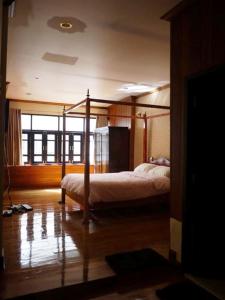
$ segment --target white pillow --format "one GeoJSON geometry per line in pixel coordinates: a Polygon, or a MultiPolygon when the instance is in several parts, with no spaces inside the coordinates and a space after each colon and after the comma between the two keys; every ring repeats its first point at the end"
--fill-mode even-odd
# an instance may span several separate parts
{"type": "Polygon", "coordinates": [[[146,172],[146,173],[153,169],[153,168],[158,167],[154,164],[148,163],[143,163],[139,165],[134,169],[134,172],[146,172]]]}
{"type": "Polygon", "coordinates": [[[166,166],[156,166],[156,167],[150,170],[149,170],[148,174],[150,174],[156,176],[163,176],[170,177],[170,167],[166,166]]]}

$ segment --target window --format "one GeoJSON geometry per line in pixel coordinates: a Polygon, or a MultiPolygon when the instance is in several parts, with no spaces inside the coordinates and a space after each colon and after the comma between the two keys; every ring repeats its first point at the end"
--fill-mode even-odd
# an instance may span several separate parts
{"type": "Polygon", "coordinates": [[[28,163],[28,134],[22,134],[22,155],[23,153],[22,158],[22,162],[25,163],[23,164],[28,163]]]}
{"type": "MultiPolygon", "coordinates": [[[[65,161],[68,162],[78,163],[82,161],[83,160],[82,151],[83,137],[83,133],[67,133],[65,136],[65,161]]],[[[61,162],[63,158],[63,137],[62,135],[61,142],[61,162]]]]}
{"type": "Polygon", "coordinates": [[[36,163],[40,163],[44,161],[44,156],[43,149],[44,151],[43,140],[43,134],[38,134],[40,133],[33,135],[33,161],[31,162],[36,163]]]}
{"type": "Polygon", "coordinates": [[[26,130],[24,129],[30,130],[31,128],[31,115],[28,115],[22,114],[21,121],[21,123],[22,129],[26,130]]]}
{"type": "Polygon", "coordinates": [[[32,115],[32,129],[35,130],[46,130],[44,131],[51,130],[58,130],[58,117],[56,116],[50,116],[36,115],[32,115]]]}
{"type": "MultiPolygon", "coordinates": [[[[62,117],[58,116],[36,115],[22,114],[22,150],[23,162],[24,164],[59,163],[63,161],[63,144],[62,121],[62,117]]],[[[72,163],[81,163],[84,159],[83,155],[84,143],[84,118],[78,117],[67,117],[66,120],[65,147],[65,161],[72,163]]],[[[94,163],[94,142],[93,133],[96,123],[96,119],[90,119],[90,163],[94,163]]]]}
{"type": "MultiPolygon", "coordinates": [[[[84,130],[84,118],[72,117],[66,117],[66,131],[72,131],[83,132],[84,130]]],[[[63,119],[64,118],[60,117],[60,129],[62,132],[63,128],[63,119]]]]}

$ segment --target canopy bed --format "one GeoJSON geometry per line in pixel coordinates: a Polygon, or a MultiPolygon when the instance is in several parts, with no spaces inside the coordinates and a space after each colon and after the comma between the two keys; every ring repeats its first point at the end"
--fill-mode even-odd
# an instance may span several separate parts
{"type": "MultiPolygon", "coordinates": [[[[158,173],[153,170],[161,167],[154,164],[147,164],[151,167],[147,172],[139,169],[144,167],[137,168],[132,172],[107,173],[99,174],[90,174],[89,148],[90,124],[90,116],[101,116],[137,119],[142,119],[144,132],[143,137],[143,160],[146,164],[148,160],[147,155],[147,121],[152,117],[145,114],[143,116],[137,115],[126,116],[95,113],[91,112],[91,102],[107,104],[122,105],[135,107],[154,108],[169,110],[169,106],[154,105],[142,103],[120,101],[116,102],[111,100],[95,99],[90,98],[88,91],[86,99],[78,103],[63,111],[63,147],[62,176],[62,184],[61,203],[64,204],[66,194],[79,203],[83,208],[83,219],[84,223],[88,223],[91,216],[91,208],[119,205],[119,206],[133,203],[142,203],[148,201],[154,201],[160,199],[168,199],[169,191],[169,182],[168,169],[160,172],[167,172],[167,175],[158,173]],[[85,158],[85,170],[84,175],[69,174],[65,176],[65,170],[66,166],[65,157],[65,132],[66,114],[77,115],[83,114],[78,112],[73,112],[73,110],[79,107],[85,104],[85,131],[84,158],[85,158]]],[[[168,111],[165,115],[169,115],[168,111]]],[[[169,168],[168,166],[163,168],[169,168]]]]}
{"type": "MultiPolygon", "coordinates": [[[[90,183],[89,206],[91,208],[101,207],[106,206],[110,203],[111,206],[115,206],[124,204],[124,201],[131,204],[134,200],[138,203],[143,202],[139,199],[146,199],[168,193],[170,184],[169,175],[169,167],[159,166],[152,164],[146,164],[148,163],[139,165],[134,171],[128,171],[113,173],[106,173],[90,174],[90,183]]],[[[66,192],[70,197],[84,206],[84,183],[82,174],[68,174],[63,178],[61,186],[66,190],[66,192]]]]}

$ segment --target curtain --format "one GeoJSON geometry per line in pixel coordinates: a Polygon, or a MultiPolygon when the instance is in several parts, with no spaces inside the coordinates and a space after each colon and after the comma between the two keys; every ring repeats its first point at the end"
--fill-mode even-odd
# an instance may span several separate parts
{"type": "Polygon", "coordinates": [[[108,118],[103,116],[97,116],[96,121],[96,128],[98,128],[108,126],[108,118]]]}
{"type": "Polygon", "coordinates": [[[22,148],[21,150],[22,144],[22,140],[21,119],[21,110],[17,109],[10,109],[9,112],[9,117],[8,130],[6,136],[6,143],[7,163],[9,165],[18,165],[22,164],[22,148]]]}

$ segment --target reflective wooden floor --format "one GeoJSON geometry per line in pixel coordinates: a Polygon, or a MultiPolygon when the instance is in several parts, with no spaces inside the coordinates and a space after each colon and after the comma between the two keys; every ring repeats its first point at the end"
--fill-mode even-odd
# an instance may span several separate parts
{"type": "MultiPolygon", "coordinates": [[[[60,189],[51,189],[47,190],[24,190],[11,192],[13,204],[26,203],[33,207],[33,211],[4,218],[4,246],[6,262],[6,270],[1,281],[2,296],[4,299],[27,294],[93,280],[110,277],[115,275],[105,261],[104,256],[119,252],[135,250],[150,247],[167,257],[169,249],[169,218],[166,212],[153,212],[149,209],[125,209],[101,211],[97,212],[98,223],[91,223],[87,226],[82,226],[82,214],[77,204],[68,198],[64,207],[59,204],[60,194],[60,189]]],[[[9,204],[6,198],[5,207],[9,204]]]]}

